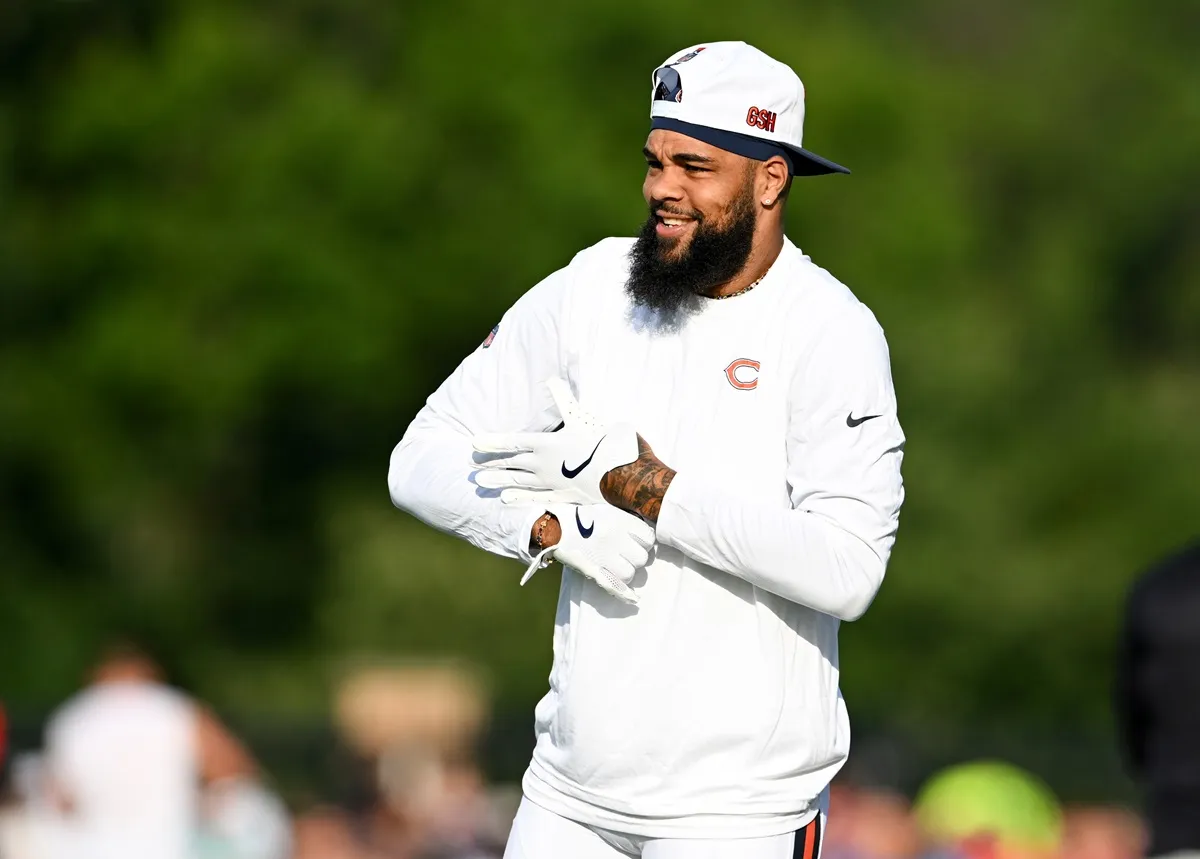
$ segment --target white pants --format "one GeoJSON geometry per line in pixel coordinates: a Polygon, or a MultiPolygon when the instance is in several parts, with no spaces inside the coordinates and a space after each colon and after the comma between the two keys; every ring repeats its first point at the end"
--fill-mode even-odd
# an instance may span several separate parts
{"type": "Polygon", "coordinates": [[[776,836],[740,839],[666,839],[627,835],[569,820],[551,812],[523,798],[515,818],[503,859],[629,859],[633,857],[643,859],[819,859],[821,835],[824,829],[826,813],[822,810],[809,825],[798,831],[776,836]]]}

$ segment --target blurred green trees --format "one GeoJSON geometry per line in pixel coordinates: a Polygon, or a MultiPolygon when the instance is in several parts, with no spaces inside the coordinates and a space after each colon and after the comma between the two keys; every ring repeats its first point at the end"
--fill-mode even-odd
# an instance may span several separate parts
{"type": "Polygon", "coordinates": [[[329,679],[343,660],[367,653],[458,653],[489,667],[502,705],[527,706],[546,684],[555,579],[517,589],[518,568],[427,530],[390,507],[384,482],[389,451],[427,395],[525,289],[600,237],[634,232],[644,213],[639,191],[651,69],[675,50],[709,38],[744,38],[796,67],[809,88],[807,143],[855,169],[851,177],[805,180],[792,196],[790,236],[874,308],[888,334],[908,443],[907,501],[890,576],[868,617],[843,632],[844,687],[853,715],[908,726],[1006,725],[1105,728],[1111,643],[1123,591],[1134,571],[1200,530],[1200,70],[1192,41],[1200,26],[1195,4],[1164,0],[1152,16],[1128,3],[811,2],[579,3],[551,9],[537,3],[211,2],[46,3],[14,0],[0,14],[0,697],[36,710],[68,693],[102,637],[121,627],[147,639],[191,686],[237,713],[322,714],[329,679]]]}

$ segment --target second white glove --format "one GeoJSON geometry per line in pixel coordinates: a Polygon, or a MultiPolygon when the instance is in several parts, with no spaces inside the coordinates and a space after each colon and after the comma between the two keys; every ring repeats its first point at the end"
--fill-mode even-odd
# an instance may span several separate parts
{"type": "Polygon", "coordinates": [[[604,503],[599,482],[609,470],[633,462],[638,456],[637,432],[627,423],[606,427],[579,406],[566,383],[552,378],[546,383],[563,419],[563,427],[555,432],[493,434],[476,435],[473,440],[475,471],[474,480],[481,487],[500,491],[504,503],[550,501],[583,504],[604,503]]]}
{"type": "Polygon", "coordinates": [[[536,556],[521,580],[522,585],[553,558],[590,579],[609,594],[631,604],[638,603],[638,597],[629,584],[637,570],[647,565],[655,540],[654,529],[639,518],[607,504],[580,505],[552,504],[547,508],[559,521],[562,536],[557,544],[544,550],[536,556]]]}

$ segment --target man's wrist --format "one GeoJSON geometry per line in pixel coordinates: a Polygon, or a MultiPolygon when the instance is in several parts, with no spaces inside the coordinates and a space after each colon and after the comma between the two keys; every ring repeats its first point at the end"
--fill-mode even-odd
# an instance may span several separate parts
{"type": "Polygon", "coordinates": [[[671,469],[655,456],[647,443],[639,436],[639,457],[634,462],[612,469],[601,478],[600,487],[603,497],[609,504],[636,515],[650,523],[656,523],[661,509],[663,498],[675,475],[675,471],[671,469]]]}
{"type": "Polygon", "coordinates": [[[655,466],[645,468],[639,471],[634,479],[621,483],[621,491],[612,494],[604,493],[605,500],[613,506],[638,516],[647,522],[653,524],[657,522],[665,495],[677,472],[660,463],[655,466]]]}
{"type": "Polygon", "coordinates": [[[530,555],[536,555],[545,549],[555,545],[561,540],[561,526],[556,516],[550,512],[546,512],[535,521],[531,529],[530,540],[530,555]]]}

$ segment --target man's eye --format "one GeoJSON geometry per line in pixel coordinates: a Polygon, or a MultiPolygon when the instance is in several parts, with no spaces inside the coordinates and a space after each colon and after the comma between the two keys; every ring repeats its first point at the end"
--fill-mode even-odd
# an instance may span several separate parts
{"type": "Polygon", "coordinates": [[[706,168],[700,167],[696,165],[685,165],[685,170],[690,173],[700,173],[711,172],[706,168]]]}
{"type": "Polygon", "coordinates": [[[661,162],[653,160],[647,160],[647,167],[650,169],[661,169],[662,165],[661,162]]]}

